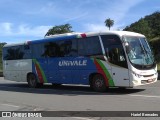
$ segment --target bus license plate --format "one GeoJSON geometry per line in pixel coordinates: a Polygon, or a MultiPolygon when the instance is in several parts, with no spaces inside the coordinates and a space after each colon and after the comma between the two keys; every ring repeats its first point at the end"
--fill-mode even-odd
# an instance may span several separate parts
{"type": "Polygon", "coordinates": [[[152,79],[148,79],[148,82],[152,82],[154,80],[152,79]]]}

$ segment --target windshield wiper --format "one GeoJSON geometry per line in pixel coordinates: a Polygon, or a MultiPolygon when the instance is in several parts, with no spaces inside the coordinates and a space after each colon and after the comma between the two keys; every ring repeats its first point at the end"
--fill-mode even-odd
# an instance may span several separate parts
{"type": "Polygon", "coordinates": [[[141,48],[142,48],[144,55],[145,56],[143,60],[145,60],[143,61],[147,63],[148,65],[151,59],[152,63],[154,62],[152,59],[152,58],[148,52],[150,51],[147,51],[145,47],[142,43],[140,39],[139,38],[141,48]]]}
{"type": "Polygon", "coordinates": [[[140,46],[143,52],[144,56],[145,57],[142,56],[143,61],[142,66],[142,70],[145,66],[145,60],[146,52],[144,46],[143,46],[141,41],[139,37],[140,46]]]}

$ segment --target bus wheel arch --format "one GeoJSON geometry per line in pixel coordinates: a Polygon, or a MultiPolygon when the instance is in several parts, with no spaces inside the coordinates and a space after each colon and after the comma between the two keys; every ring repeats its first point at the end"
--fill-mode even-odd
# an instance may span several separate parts
{"type": "Polygon", "coordinates": [[[105,80],[102,74],[98,73],[92,73],[89,77],[89,81],[90,87],[96,91],[101,92],[107,91],[106,90],[107,86],[106,85],[105,80]]]}

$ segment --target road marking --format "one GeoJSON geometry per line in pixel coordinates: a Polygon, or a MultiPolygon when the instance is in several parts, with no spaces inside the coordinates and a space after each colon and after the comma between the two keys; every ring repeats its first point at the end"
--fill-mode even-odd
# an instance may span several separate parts
{"type": "Polygon", "coordinates": [[[129,96],[142,97],[147,97],[156,98],[160,98],[160,96],[155,96],[143,95],[129,95],[129,96]]]}
{"type": "Polygon", "coordinates": [[[73,118],[83,120],[95,120],[93,119],[81,117],[71,117],[73,118]]]}
{"type": "Polygon", "coordinates": [[[16,107],[21,107],[19,106],[9,104],[0,104],[4,106],[16,107]]]}

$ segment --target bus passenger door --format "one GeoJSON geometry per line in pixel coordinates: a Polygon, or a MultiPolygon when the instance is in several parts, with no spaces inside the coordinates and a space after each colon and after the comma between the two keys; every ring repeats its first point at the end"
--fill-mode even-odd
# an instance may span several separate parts
{"type": "Polygon", "coordinates": [[[109,57],[108,55],[111,65],[112,71],[112,75],[114,82],[115,86],[124,87],[129,87],[130,83],[129,78],[129,74],[127,62],[124,51],[122,45],[112,45],[111,47],[110,45],[109,53],[109,57]]]}

